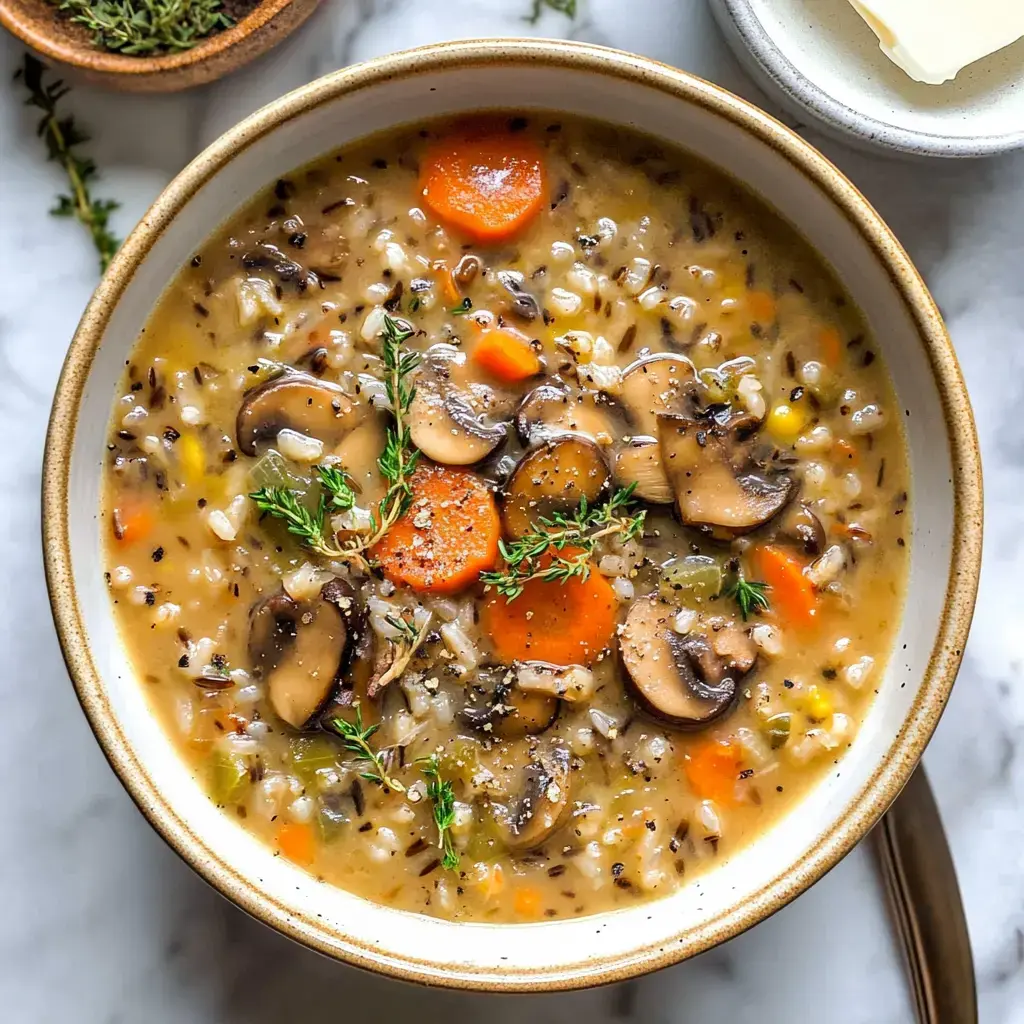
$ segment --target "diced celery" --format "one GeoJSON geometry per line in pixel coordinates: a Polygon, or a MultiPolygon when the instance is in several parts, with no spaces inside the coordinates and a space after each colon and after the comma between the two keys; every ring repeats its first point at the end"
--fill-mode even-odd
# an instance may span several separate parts
{"type": "Polygon", "coordinates": [[[221,806],[237,804],[241,799],[250,781],[248,764],[243,757],[217,748],[211,757],[209,786],[211,796],[215,803],[221,806]]]}
{"type": "Polygon", "coordinates": [[[318,830],[323,841],[329,843],[339,838],[350,821],[350,817],[343,806],[344,800],[338,793],[327,793],[322,797],[318,811],[317,818],[318,830]]]}
{"type": "Polygon", "coordinates": [[[310,478],[298,472],[294,464],[289,462],[275,450],[271,449],[259,458],[250,471],[250,481],[254,490],[266,487],[283,488],[295,490],[304,494],[310,489],[311,483],[310,478]]]}
{"type": "Polygon", "coordinates": [[[713,557],[702,555],[689,555],[672,559],[663,566],[661,571],[659,589],[661,595],[665,600],[679,604],[700,603],[718,595],[722,588],[723,579],[721,566],[713,557]]]}
{"type": "Polygon", "coordinates": [[[780,713],[769,718],[764,725],[764,731],[772,749],[778,749],[784,746],[788,740],[791,731],[792,717],[791,713],[780,713]]]}
{"type": "Polygon", "coordinates": [[[326,736],[301,736],[290,739],[290,757],[295,773],[311,793],[318,791],[325,775],[336,770],[339,764],[339,746],[326,736]]]}
{"type": "Polygon", "coordinates": [[[471,780],[480,772],[479,745],[471,739],[460,738],[439,755],[439,766],[443,777],[453,780],[460,780],[467,785],[471,784],[471,780]]]}

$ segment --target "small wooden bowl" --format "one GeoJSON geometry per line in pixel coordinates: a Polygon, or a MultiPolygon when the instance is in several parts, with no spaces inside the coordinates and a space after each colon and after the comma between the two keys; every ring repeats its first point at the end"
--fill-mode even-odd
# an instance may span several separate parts
{"type": "Polygon", "coordinates": [[[305,21],[317,7],[319,0],[264,0],[234,26],[204,39],[191,49],[178,53],[153,56],[127,56],[100,49],[92,41],[92,34],[83,26],[74,23],[48,0],[0,0],[0,24],[49,62],[73,68],[78,77],[93,84],[117,90],[137,92],[173,92],[210,82],[242,66],[272,48],[305,21]]]}

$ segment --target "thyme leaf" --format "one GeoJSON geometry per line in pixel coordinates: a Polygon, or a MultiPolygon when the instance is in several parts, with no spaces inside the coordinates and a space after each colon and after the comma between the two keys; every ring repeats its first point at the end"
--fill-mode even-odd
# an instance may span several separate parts
{"type": "Polygon", "coordinates": [[[212,33],[231,27],[235,22],[221,8],[221,0],[51,0],[76,23],[82,25],[92,33],[94,45],[101,49],[133,56],[164,52],[173,53],[188,50],[212,33]]]}
{"type": "Polygon", "coordinates": [[[121,241],[109,229],[110,214],[120,206],[116,201],[92,198],[89,185],[98,176],[95,162],[77,153],[76,148],[89,138],[77,125],[72,116],[60,117],[57,104],[70,90],[60,79],[48,84],[44,79],[46,68],[37,58],[25,53],[22,67],[16,71],[14,78],[23,82],[29,93],[25,103],[42,111],[36,134],[46,143],[49,160],[56,162],[65,170],[70,186],[70,193],[58,195],[56,206],[51,209],[51,215],[76,218],[89,232],[99,257],[101,273],[105,272],[121,241]]]}
{"type": "Polygon", "coordinates": [[[768,584],[763,582],[746,580],[741,570],[738,570],[733,579],[725,589],[725,596],[733,598],[738,605],[742,618],[745,622],[752,614],[758,614],[771,608],[766,592],[769,588],[768,584]]]}
{"type": "Polygon", "coordinates": [[[439,763],[436,753],[420,761],[420,770],[427,780],[427,794],[432,803],[434,821],[438,831],[438,846],[442,853],[442,868],[455,871],[459,865],[459,854],[455,848],[451,830],[455,822],[454,793],[452,783],[441,776],[439,763]]]}
{"type": "Polygon", "coordinates": [[[405,786],[388,774],[382,753],[377,751],[371,746],[370,741],[379,728],[379,723],[364,728],[360,705],[357,701],[354,705],[354,722],[350,722],[340,717],[335,717],[329,720],[328,725],[342,738],[345,749],[354,754],[359,760],[367,762],[369,767],[359,774],[361,778],[380,785],[386,790],[401,793],[405,793],[405,786]]]}
{"type": "Polygon", "coordinates": [[[573,578],[588,579],[591,569],[591,561],[599,541],[612,535],[621,535],[626,542],[642,535],[646,515],[645,511],[629,514],[635,484],[619,490],[604,504],[592,507],[584,496],[575,512],[569,516],[559,513],[537,519],[523,537],[511,544],[499,541],[499,549],[506,566],[502,569],[481,574],[480,579],[485,585],[493,586],[509,603],[521,595],[526,584],[533,580],[564,583],[573,578]],[[578,550],[568,555],[561,554],[567,546],[578,550]]]}
{"type": "Polygon", "coordinates": [[[524,19],[531,24],[535,24],[540,20],[544,7],[564,15],[571,19],[575,19],[577,12],[577,0],[534,0],[531,14],[524,19]]]}

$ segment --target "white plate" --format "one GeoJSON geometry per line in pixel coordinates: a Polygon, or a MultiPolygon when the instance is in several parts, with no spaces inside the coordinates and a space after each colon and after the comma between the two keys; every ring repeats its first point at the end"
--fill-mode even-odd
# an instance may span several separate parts
{"type": "Polygon", "coordinates": [[[913,81],[881,52],[875,35],[847,0],[708,0],[713,13],[734,52],[783,105],[798,116],[812,115],[824,131],[845,141],[923,156],[970,157],[989,155],[1024,146],[1024,39],[963,69],[954,81],[936,87],[913,81]]]}

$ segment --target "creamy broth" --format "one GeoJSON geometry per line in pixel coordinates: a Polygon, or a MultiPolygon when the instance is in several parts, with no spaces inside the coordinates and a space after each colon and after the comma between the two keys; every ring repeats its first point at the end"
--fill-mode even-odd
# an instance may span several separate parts
{"type": "Polygon", "coordinates": [[[154,707],[213,801],[278,852],[327,881],[383,904],[460,920],[521,921],[588,914],[674,891],[798,808],[801,794],[833,769],[850,745],[883,673],[902,605],[909,526],[907,461],[894,393],[859,314],[820,259],[764,205],[712,168],[646,137],[572,118],[535,113],[426,124],[369,139],[274,183],[199,249],[170,286],[130,355],[113,414],[104,484],[108,581],[123,636],[154,707]]]}

